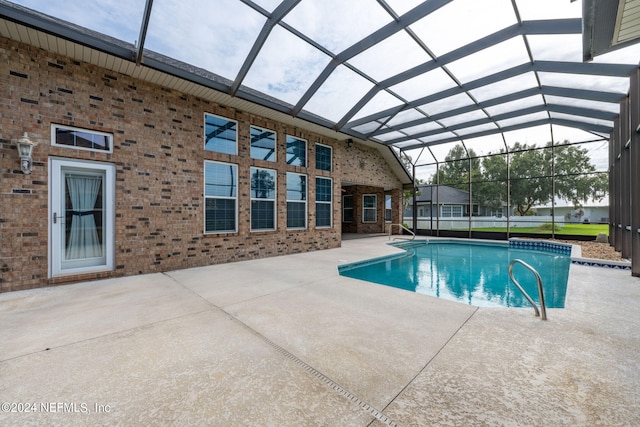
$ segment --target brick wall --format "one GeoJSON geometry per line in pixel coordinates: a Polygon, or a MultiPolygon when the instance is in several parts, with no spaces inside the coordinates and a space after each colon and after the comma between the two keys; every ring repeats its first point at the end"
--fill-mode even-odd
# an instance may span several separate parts
{"type": "Polygon", "coordinates": [[[344,188],[343,195],[353,195],[354,215],[353,221],[348,223],[343,223],[343,231],[353,233],[385,233],[385,194],[383,188],[370,186],[355,185],[357,186],[348,186],[344,188]],[[376,195],[376,222],[365,222],[363,219],[363,199],[364,195],[376,195]]]}
{"type": "Polygon", "coordinates": [[[376,149],[356,146],[349,148],[341,141],[157,86],[97,67],[0,38],[0,175],[0,291],[11,291],[74,281],[155,272],[338,247],[341,240],[341,184],[344,179],[382,187],[399,187],[400,183],[376,149]],[[115,271],[54,278],[48,278],[49,200],[49,161],[50,157],[91,160],[116,164],[115,271]],[[238,232],[229,234],[204,234],[203,168],[205,159],[238,164],[238,232]],[[250,232],[250,166],[277,169],[277,231],[250,232]],[[51,123],[112,133],[114,138],[114,153],[92,152],[50,145],[51,123]],[[203,138],[204,112],[238,120],[238,156],[205,151],[203,138]],[[308,226],[306,230],[286,230],[286,175],[287,171],[308,174],[308,226]],[[315,176],[331,177],[333,181],[333,229],[315,229],[315,176]],[[250,158],[250,124],[277,131],[277,162],[267,162],[250,158]],[[285,138],[287,134],[308,140],[308,168],[286,165],[285,138]],[[33,174],[24,176],[21,171],[14,141],[26,131],[39,144],[34,150],[33,174]],[[315,143],[333,146],[333,172],[315,170],[315,143]]]}
{"type": "Polygon", "coordinates": [[[354,184],[379,187],[383,189],[401,189],[402,185],[391,169],[390,165],[381,158],[377,149],[360,144],[355,144],[351,147],[343,146],[343,157],[342,180],[350,184],[354,184]]]}

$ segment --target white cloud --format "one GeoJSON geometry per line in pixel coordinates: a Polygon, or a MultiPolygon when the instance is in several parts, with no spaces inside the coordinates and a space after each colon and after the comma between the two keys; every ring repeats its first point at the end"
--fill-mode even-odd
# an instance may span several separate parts
{"type": "Polygon", "coordinates": [[[12,2],[38,11],[108,35],[128,42],[133,44],[139,35],[141,21],[143,16],[145,0],[132,0],[124,2],[116,0],[14,0],[12,2]]]}
{"type": "Polygon", "coordinates": [[[527,39],[532,52],[533,57],[537,60],[554,61],[563,61],[582,62],[582,34],[569,34],[559,35],[555,35],[528,35],[527,39]]]}
{"type": "MultiPolygon", "coordinates": [[[[213,2],[190,0],[155,0],[145,47],[234,80],[262,28],[266,18],[239,0],[217,0],[213,2]]],[[[331,58],[277,25],[271,32],[243,84],[295,105],[329,62],[331,58]]],[[[284,18],[286,22],[336,55],[393,20],[376,0],[303,0],[284,18]]],[[[515,23],[516,19],[511,0],[455,0],[410,27],[435,54],[441,55],[515,23]]],[[[132,43],[138,38],[145,0],[15,0],[14,2],[132,43]]],[[[352,59],[348,63],[379,81],[399,74],[417,65],[430,61],[429,56],[402,30],[352,59]]],[[[338,120],[373,87],[370,82],[340,64],[313,96],[305,109],[334,121],[338,120]]],[[[446,66],[462,84],[505,69],[530,62],[522,37],[518,36],[446,66]]],[[[526,36],[535,60],[581,61],[581,35],[533,35],[526,36]]],[[[629,88],[629,79],[555,73],[538,73],[542,85],[609,91],[625,94],[629,88]]],[[[581,1],[557,0],[514,0],[523,20],[577,18],[581,16],[581,1]]],[[[456,86],[454,82],[442,69],[436,69],[389,88],[410,101],[456,86]]],[[[470,91],[479,102],[537,86],[536,74],[531,72],[470,91]]],[[[516,141],[543,144],[551,139],[549,125],[508,133],[505,137],[510,144],[516,141]]],[[[627,63],[637,64],[640,53],[640,44],[595,58],[594,62],[627,63]]],[[[400,101],[383,91],[378,93],[355,117],[362,117],[398,105],[400,101]]],[[[430,115],[473,103],[469,97],[463,94],[421,106],[430,115]]],[[[541,96],[535,96],[486,109],[491,115],[542,104],[541,96]]],[[[617,112],[617,105],[548,96],[550,102],[617,112]]],[[[587,140],[595,136],[581,130],[554,126],[554,139],[587,140]]],[[[421,0],[386,0],[400,16],[419,4],[421,0]]],[[[413,110],[406,110],[392,120],[395,125],[421,116],[413,110]]],[[[274,11],[280,0],[253,0],[267,11],[274,11]]],[[[481,117],[481,112],[465,117],[446,119],[449,124],[481,117]]],[[[490,140],[502,144],[502,135],[484,138],[482,146],[490,140]]],[[[500,123],[504,125],[522,123],[523,118],[515,118],[500,123]]],[[[447,152],[451,145],[445,144],[435,150],[447,152]]],[[[364,124],[360,129],[372,129],[378,124],[364,124]]],[[[547,118],[546,112],[528,118],[547,118]]],[[[429,137],[420,141],[437,141],[439,137],[429,137]]],[[[412,131],[418,131],[425,126],[416,126],[412,131]]],[[[555,112],[554,117],[565,117],[555,112]]]]}
{"type": "Polygon", "coordinates": [[[255,11],[236,0],[218,0],[214,3],[195,0],[182,0],[178,2],[171,0],[156,0],[153,5],[146,44],[147,48],[205,69],[234,81],[245,58],[249,52],[266,19],[255,11]]]}
{"type": "Polygon", "coordinates": [[[370,90],[373,84],[358,75],[344,66],[339,66],[310,100],[304,108],[309,111],[334,121],[340,120],[356,102],[357,102],[370,90]]]}
{"type": "Polygon", "coordinates": [[[580,18],[582,15],[582,1],[558,0],[516,0],[522,21],[533,20],[557,19],[574,18],[580,18]]]}
{"type": "Polygon", "coordinates": [[[411,29],[439,56],[468,44],[480,38],[517,23],[515,14],[509,0],[456,0],[446,5],[412,25],[411,29]]]}
{"type": "Polygon", "coordinates": [[[330,58],[302,40],[280,27],[276,27],[272,31],[270,36],[260,52],[244,83],[248,86],[283,100],[291,104],[296,104],[309,87],[329,62],[330,58]]]}
{"type": "Polygon", "coordinates": [[[403,31],[395,34],[363,52],[350,60],[348,62],[364,72],[379,82],[423,63],[430,61],[431,57],[411,39],[409,35],[403,31]]]}
{"type": "Polygon", "coordinates": [[[396,107],[403,105],[401,101],[397,97],[392,95],[385,91],[380,91],[359,111],[357,113],[352,119],[355,120],[361,117],[365,117],[372,114],[389,109],[389,108],[396,107]]]}
{"type": "Polygon", "coordinates": [[[375,0],[329,0],[315,1],[303,0],[284,18],[285,22],[291,25],[303,34],[312,38],[333,53],[337,54],[369,35],[377,28],[391,22],[391,16],[383,10],[375,0]]]}

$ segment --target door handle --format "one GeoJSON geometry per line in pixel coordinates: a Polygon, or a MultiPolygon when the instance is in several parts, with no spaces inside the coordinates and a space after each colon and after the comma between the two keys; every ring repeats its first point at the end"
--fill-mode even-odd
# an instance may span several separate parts
{"type": "Polygon", "coordinates": [[[55,211],[53,214],[53,223],[56,224],[57,222],[57,214],[55,211]]]}

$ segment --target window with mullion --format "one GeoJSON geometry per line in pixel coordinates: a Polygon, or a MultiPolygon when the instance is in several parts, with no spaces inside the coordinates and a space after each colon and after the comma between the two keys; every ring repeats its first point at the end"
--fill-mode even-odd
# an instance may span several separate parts
{"type": "Polygon", "coordinates": [[[237,155],[237,121],[205,113],[204,139],[205,145],[205,150],[210,151],[228,154],[237,155]]]}
{"type": "Polygon", "coordinates": [[[57,146],[71,147],[75,149],[113,153],[113,135],[108,133],[60,125],[52,124],[51,133],[51,137],[52,145],[57,146]]]}
{"type": "Polygon", "coordinates": [[[205,219],[205,233],[231,233],[237,231],[237,165],[210,161],[205,161],[204,175],[205,219]]]}
{"type": "Polygon", "coordinates": [[[307,166],[306,153],[307,141],[305,140],[294,137],[287,135],[286,138],[286,163],[290,165],[306,167],[307,166]]]}
{"type": "Polygon", "coordinates": [[[332,226],[332,180],[329,178],[316,177],[316,228],[328,228],[332,226]]]}
{"type": "Polygon", "coordinates": [[[306,229],[307,225],[307,176],[302,174],[292,173],[287,173],[286,178],[287,217],[287,229],[306,229]]]}
{"type": "Polygon", "coordinates": [[[392,221],[392,207],[391,209],[392,203],[392,196],[390,195],[385,195],[385,221],[389,222],[392,221]]]}
{"type": "Polygon", "coordinates": [[[275,205],[276,195],[276,174],[275,170],[257,168],[251,167],[251,231],[257,231],[276,230],[276,218],[275,205]]]}
{"type": "Polygon", "coordinates": [[[369,223],[373,223],[377,222],[377,198],[375,194],[373,195],[363,195],[363,222],[369,223]]]}
{"type": "Polygon", "coordinates": [[[328,171],[332,171],[332,147],[325,145],[320,144],[316,144],[316,169],[321,170],[328,171]]]}
{"type": "Polygon", "coordinates": [[[343,195],[343,222],[354,222],[354,199],[353,195],[343,195]]]}
{"type": "Polygon", "coordinates": [[[252,126],[250,127],[251,143],[250,154],[251,158],[275,162],[276,160],[276,139],[277,141],[276,133],[273,131],[252,126]]]}

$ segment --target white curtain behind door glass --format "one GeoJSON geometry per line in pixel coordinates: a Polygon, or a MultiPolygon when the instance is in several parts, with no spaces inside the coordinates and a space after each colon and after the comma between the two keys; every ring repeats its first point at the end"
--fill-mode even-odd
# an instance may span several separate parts
{"type": "Polygon", "coordinates": [[[72,206],[71,225],[69,238],[66,249],[66,260],[98,257],[102,256],[102,248],[100,243],[93,213],[102,181],[101,177],[84,176],[76,175],[67,175],[66,179],[67,187],[72,206]]]}

